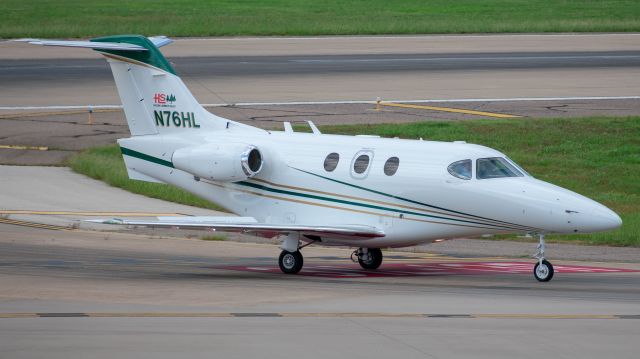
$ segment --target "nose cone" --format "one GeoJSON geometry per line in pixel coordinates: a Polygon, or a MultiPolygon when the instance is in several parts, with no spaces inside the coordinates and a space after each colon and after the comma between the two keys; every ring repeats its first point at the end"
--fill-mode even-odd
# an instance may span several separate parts
{"type": "Polygon", "coordinates": [[[594,201],[588,200],[577,206],[581,209],[575,209],[575,213],[568,209],[571,224],[575,227],[575,232],[583,232],[583,233],[607,231],[619,228],[622,224],[621,218],[614,212],[608,208],[594,201]]]}
{"type": "MultiPolygon", "coordinates": [[[[549,233],[586,233],[607,231],[617,229],[622,225],[622,221],[617,214],[605,206],[591,199],[566,189],[538,180],[530,180],[527,184],[528,201],[537,207],[539,215],[534,217],[540,219],[536,223],[537,227],[545,229],[549,233]]],[[[533,208],[529,207],[528,213],[535,213],[533,208]]]]}

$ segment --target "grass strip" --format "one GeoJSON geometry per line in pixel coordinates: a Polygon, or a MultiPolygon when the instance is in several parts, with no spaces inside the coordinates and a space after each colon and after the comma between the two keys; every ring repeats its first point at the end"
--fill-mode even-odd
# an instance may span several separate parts
{"type": "Polygon", "coordinates": [[[138,0],[134,1],[122,0],[3,0],[0,15],[0,38],[32,37],[73,38],[106,35],[117,33],[140,33],[148,35],[162,34],[172,36],[303,35],[470,33],[541,32],[615,32],[640,31],[640,3],[636,0],[455,0],[403,0],[390,2],[385,0],[355,0],[349,1],[327,0],[248,0],[244,1],[218,0],[138,0]]]}
{"type": "MultiPolygon", "coordinates": [[[[640,182],[637,177],[640,172],[640,117],[593,117],[591,118],[488,120],[465,121],[431,121],[403,124],[345,125],[320,127],[323,133],[348,134],[367,134],[414,139],[420,138],[443,141],[463,140],[495,148],[505,153],[535,177],[569,189],[589,197],[608,206],[621,215],[624,225],[616,231],[591,234],[559,235],[549,236],[551,240],[607,245],[640,247],[640,182]]],[[[104,181],[112,185],[152,197],[206,208],[219,209],[217,206],[171,186],[128,180],[122,158],[116,145],[88,149],[70,158],[69,165],[76,171],[104,181]]]]}
{"type": "Polygon", "coordinates": [[[67,165],[74,171],[88,176],[95,179],[103,181],[112,186],[121,188],[131,192],[144,195],[150,197],[187,205],[216,210],[225,211],[220,206],[171,185],[131,180],[128,177],[126,168],[119,148],[117,144],[101,146],[88,149],[74,155],[67,161],[67,165]]]}

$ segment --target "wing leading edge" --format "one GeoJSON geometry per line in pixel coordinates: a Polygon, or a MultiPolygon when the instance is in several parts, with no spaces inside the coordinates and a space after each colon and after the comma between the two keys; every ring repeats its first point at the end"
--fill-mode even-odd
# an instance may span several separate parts
{"type": "Polygon", "coordinates": [[[157,228],[193,229],[201,230],[205,229],[229,232],[255,233],[264,237],[273,237],[277,235],[297,232],[303,235],[312,236],[351,239],[366,239],[384,237],[385,233],[379,229],[371,226],[355,225],[322,226],[298,224],[288,224],[260,223],[251,217],[196,217],[158,217],[158,221],[150,221],[128,220],[115,218],[111,219],[102,219],[86,220],[89,222],[105,224],[139,226],[157,228]]]}

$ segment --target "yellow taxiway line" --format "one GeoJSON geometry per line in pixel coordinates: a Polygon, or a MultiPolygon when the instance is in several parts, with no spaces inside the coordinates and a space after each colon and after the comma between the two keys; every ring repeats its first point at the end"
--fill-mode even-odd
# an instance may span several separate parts
{"type": "Polygon", "coordinates": [[[44,146],[36,146],[16,145],[0,145],[0,149],[5,149],[26,150],[31,150],[48,151],[49,149],[48,147],[44,146]]]}
{"type": "Polygon", "coordinates": [[[513,115],[471,110],[450,108],[444,107],[427,106],[419,105],[404,104],[385,102],[378,102],[377,106],[397,107],[402,108],[420,109],[437,111],[446,112],[467,114],[474,115],[489,117],[500,118],[521,118],[522,116],[513,115]]]}
{"type": "Polygon", "coordinates": [[[72,230],[72,228],[61,226],[44,224],[42,223],[22,221],[3,218],[0,218],[0,224],[7,224],[34,228],[52,230],[72,230]]]}

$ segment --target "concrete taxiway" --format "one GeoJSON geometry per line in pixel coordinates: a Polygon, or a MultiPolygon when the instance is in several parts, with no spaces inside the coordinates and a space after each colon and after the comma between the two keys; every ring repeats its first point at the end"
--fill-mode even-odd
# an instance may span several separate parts
{"type": "MultiPolygon", "coordinates": [[[[462,258],[386,252],[387,259],[378,276],[358,276],[357,264],[348,264],[348,250],[311,247],[305,249],[305,268],[299,277],[274,273],[277,246],[152,237],[131,234],[46,230],[0,224],[3,235],[0,239],[0,343],[3,353],[15,358],[139,357],[145,355],[164,358],[179,355],[191,357],[259,357],[269,352],[285,358],[304,357],[317,358],[353,356],[358,357],[536,357],[540,355],[633,358],[640,348],[636,340],[640,315],[640,265],[636,264],[555,262],[560,269],[551,283],[537,283],[530,273],[511,271],[513,259],[462,258]],[[400,276],[392,270],[396,263],[409,264],[400,276]],[[479,263],[492,264],[489,269],[477,270],[479,263]],[[442,271],[423,271],[439,266],[442,271]],[[592,265],[609,272],[596,272],[592,265]],[[329,274],[314,275],[319,270],[329,274]]],[[[516,259],[524,265],[532,265],[530,260],[516,259]]]]}
{"type": "Polygon", "coordinates": [[[531,273],[533,261],[522,254],[532,254],[535,243],[511,243],[505,247],[521,246],[505,253],[502,241],[483,241],[475,248],[464,240],[431,244],[418,253],[387,251],[382,269],[368,273],[349,261],[349,248],[305,247],[305,267],[299,276],[282,275],[275,264],[279,250],[276,244],[206,241],[188,233],[144,232],[134,229],[113,232],[109,229],[76,225],[81,219],[110,216],[109,211],[130,211],[122,217],[154,215],[149,211],[182,214],[217,215],[212,212],[132,195],[60,168],[0,166],[2,215],[0,224],[0,345],[3,355],[11,358],[156,357],[261,357],[266,351],[284,357],[382,357],[531,357],[543,355],[593,357],[607,355],[632,359],[639,348],[636,340],[640,315],[640,250],[552,245],[548,253],[558,272],[550,283],[537,283],[531,273]],[[587,261],[560,260],[584,252],[592,253],[587,261]]]}

